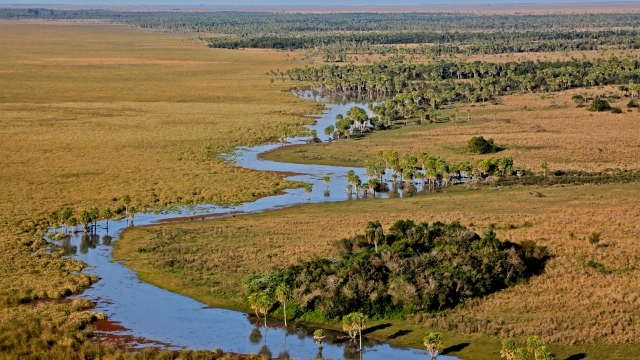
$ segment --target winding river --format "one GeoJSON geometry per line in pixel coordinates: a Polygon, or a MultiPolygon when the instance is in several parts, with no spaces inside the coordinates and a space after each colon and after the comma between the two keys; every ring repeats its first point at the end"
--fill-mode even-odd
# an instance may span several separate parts
{"type": "MultiPolygon", "coordinates": [[[[188,297],[162,289],[141,281],[135,273],[121,263],[112,260],[112,244],[127,226],[126,220],[114,221],[98,223],[96,235],[84,237],[79,233],[65,239],[62,244],[73,257],[88,264],[87,271],[101,276],[101,281],[84,291],[80,296],[96,301],[98,311],[107,313],[110,320],[118,323],[123,328],[116,334],[138,337],[166,344],[167,348],[214,349],[219,346],[226,352],[249,353],[262,353],[275,358],[287,354],[294,359],[312,359],[322,357],[337,359],[426,359],[430,355],[422,350],[394,346],[363,337],[364,353],[359,354],[351,352],[348,341],[340,340],[341,333],[329,331],[322,353],[318,355],[318,349],[312,337],[313,328],[303,325],[291,325],[285,329],[279,321],[271,321],[266,329],[255,317],[241,312],[209,307],[188,297]]],[[[292,172],[298,174],[287,179],[313,183],[313,191],[309,196],[304,189],[287,190],[284,194],[261,198],[255,201],[224,208],[210,205],[164,212],[160,214],[140,213],[135,216],[135,226],[154,224],[170,218],[197,216],[216,213],[221,217],[225,214],[254,213],[311,202],[342,201],[377,201],[348,196],[345,188],[347,168],[343,167],[284,163],[261,160],[258,155],[283,145],[272,144],[239,149],[229,159],[242,167],[258,170],[292,172]],[[323,178],[327,173],[332,178],[329,185],[330,195],[325,196],[323,178]]],[[[335,114],[344,113],[357,103],[344,102],[331,104],[310,128],[317,130],[318,134],[324,134],[324,128],[335,121],[335,114]]],[[[306,142],[309,138],[292,138],[290,144],[306,142]]],[[[316,100],[323,100],[307,92],[298,95],[316,100]]],[[[364,168],[354,169],[362,179],[366,178],[364,168]]],[[[448,356],[438,356],[442,360],[453,360],[458,358],[448,356]]],[[[384,193],[378,194],[377,198],[390,196],[384,193]]],[[[400,190],[391,196],[403,196],[400,190]]]]}

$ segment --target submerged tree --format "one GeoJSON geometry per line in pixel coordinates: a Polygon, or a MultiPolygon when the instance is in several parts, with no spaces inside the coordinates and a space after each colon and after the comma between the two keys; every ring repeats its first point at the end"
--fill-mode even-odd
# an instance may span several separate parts
{"type": "Polygon", "coordinates": [[[360,336],[359,337],[359,350],[362,351],[362,331],[365,327],[367,319],[366,315],[359,312],[353,312],[348,315],[344,316],[342,321],[343,323],[343,330],[348,332],[350,337],[355,340],[356,335],[360,336]]]}
{"type": "Polygon", "coordinates": [[[436,359],[443,345],[442,336],[439,332],[433,332],[424,337],[423,343],[430,355],[432,360],[436,359]]]}
{"type": "Polygon", "coordinates": [[[323,346],[323,340],[326,338],[325,333],[323,329],[316,329],[313,334],[313,337],[318,346],[318,347],[320,350],[323,346]]]}

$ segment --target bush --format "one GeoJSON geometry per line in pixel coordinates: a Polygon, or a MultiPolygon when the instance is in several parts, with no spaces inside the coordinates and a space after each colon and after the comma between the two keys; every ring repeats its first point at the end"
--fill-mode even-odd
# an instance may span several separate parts
{"type": "Polygon", "coordinates": [[[618,107],[612,107],[611,110],[611,112],[615,114],[619,114],[622,113],[622,109],[618,107]]]}
{"type": "Polygon", "coordinates": [[[637,102],[636,101],[632,99],[633,100],[630,100],[627,104],[627,108],[637,108],[638,106],[637,102]]]}
{"type": "Polygon", "coordinates": [[[589,111],[595,111],[600,112],[607,111],[611,110],[611,107],[608,101],[597,98],[590,104],[589,111]]]}
{"type": "Polygon", "coordinates": [[[338,244],[341,254],[335,258],[316,257],[282,269],[275,269],[269,274],[250,277],[248,289],[266,288],[271,279],[283,278],[295,285],[294,300],[304,312],[298,319],[305,319],[311,314],[329,319],[336,319],[353,312],[361,312],[375,319],[403,316],[418,311],[437,311],[455,307],[466,299],[486,295],[516,284],[542,271],[547,257],[546,249],[537,245],[533,240],[519,244],[498,240],[492,228],[479,235],[456,222],[446,224],[439,222],[431,224],[399,220],[377,242],[377,247],[370,243],[378,233],[368,227],[367,236],[359,235],[351,239],[343,239],[338,244]]]}
{"type": "Polygon", "coordinates": [[[468,142],[468,150],[473,153],[481,154],[494,153],[497,151],[497,147],[494,143],[493,139],[486,140],[482,135],[478,137],[472,137],[468,142]]]}
{"type": "Polygon", "coordinates": [[[586,101],[585,97],[579,94],[577,94],[573,96],[572,99],[577,105],[579,107],[583,106],[583,105],[586,101]]]}

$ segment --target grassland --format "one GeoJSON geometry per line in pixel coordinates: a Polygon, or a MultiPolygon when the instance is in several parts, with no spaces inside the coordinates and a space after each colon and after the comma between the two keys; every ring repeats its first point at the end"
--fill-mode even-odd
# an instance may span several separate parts
{"type": "Polygon", "coordinates": [[[277,174],[258,173],[226,165],[218,155],[238,145],[250,145],[273,138],[280,123],[300,125],[306,120],[299,115],[316,111],[318,105],[293,98],[270,84],[264,73],[270,69],[287,65],[285,53],[258,51],[212,51],[201,44],[190,43],[187,36],[161,34],[114,25],[57,23],[53,22],[2,22],[0,27],[5,35],[0,41],[1,55],[0,133],[4,157],[0,166],[0,179],[9,191],[5,192],[2,211],[18,218],[31,217],[58,206],[115,206],[111,199],[129,193],[137,205],[160,206],[191,202],[238,202],[274,192],[290,185],[277,174]]]}
{"type": "Polygon", "coordinates": [[[113,355],[115,350],[84,343],[91,333],[83,331],[93,316],[76,306],[72,308],[45,302],[36,307],[21,304],[35,299],[60,298],[79,292],[98,279],[78,274],[84,265],[64,258],[55,249],[50,255],[46,245],[33,236],[34,231],[42,231],[47,212],[67,206],[77,210],[92,206],[118,208],[122,195],[129,194],[136,205],[155,207],[206,201],[219,203],[246,201],[296,184],[282,180],[282,175],[244,170],[225,163],[218,156],[237,145],[250,145],[273,138],[280,123],[300,125],[307,120],[299,115],[318,111],[318,105],[291,97],[278,84],[271,86],[264,72],[275,67],[284,69],[289,63],[284,53],[256,51],[214,51],[189,40],[189,36],[164,34],[116,25],[34,21],[0,21],[0,136],[0,182],[4,185],[0,200],[0,248],[3,260],[0,268],[0,359],[22,358],[34,353],[44,359],[81,357],[88,353],[113,355]]]}
{"type": "Polygon", "coordinates": [[[471,137],[479,135],[494,139],[498,144],[507,148],[499,154],[513,156],[516,167],[539,171],[539,164],[546,160],[552,169],[598,171],[609,168],[640,169],[640,159],[637,155],[640,148],[640,111],[626,112],[626,104],[630,99],[620,98],[615,104],[625,110],[624,114],[592,113],[583,108],[577,108],[571,98],[574,94],[586,92],[593,95],[618,94],[617,88],[584,89],[544,95],[544,99],[538,94],[522,94],[506,96],[500,105],[461,104],[441,109],[442,117],[446,117],[457,112],[458,120],[428,125],[398,124],[394,130],[374,132],[356,140],[286,147],[267,153],[263,157],[272,160],[300,163],[316,163],[352,166],[361,166],[366,159],[374,160],[377,151],[390,149],[413,154],[424,151],[431,155],[441,155],[452,161],[460,161],[480,158],[466,152],[466,143],[471,137]]]}
{"type": "Polygon", "coordinates": [[[146,227],[127,231],[116,245],[115,257],[123,259],[147,281],[190,296],[212,305],[243,309],[238,285],[246,274],[265,272],[275,265],[281,266],[315,254],[330,255],[335,253],[334,241],[361,233],[367,220],[380,219],[386,227],[397,219],[410,218],[416,221],[457,220],[479,232],[492,223],[497,224],[499,237],[516,241],[533,240],[548,247],[552,255],[544,274],[534,278],[529,282],[476,301],[445,315],[434,318],[416,318],[417,323],[393,321],[393,327],[375,332],[371,336],[385,339],[396,331],[406,329],[413,332],[392,342],[419,347],[421,336],[430,326],[448,330],[449,344],[469,341],[472,345],[459,353],[466,359],[493,358],[501,337],[540,334],[556,344],[552,349],[562,358],[583,351],[592,359],[606,358],[633,359],[640,346],[635,342],[640,331],[635,318],[639,315],[637,239],[640,231],[635,221],[640,214],[634,205],[638,200],[640,184],[535,188],[514,188],[501,190],[453,191],[415,198],[311,205],[235,218],[146,227]],[[601,232],[605,242],[595,250],[586,239],[594,231],[601,232]],[[605,266],[598,269],[588,266],[590,261],[605,266]]]}

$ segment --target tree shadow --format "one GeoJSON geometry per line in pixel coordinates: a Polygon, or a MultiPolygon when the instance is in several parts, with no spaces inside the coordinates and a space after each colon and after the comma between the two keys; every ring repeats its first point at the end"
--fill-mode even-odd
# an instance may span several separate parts
{"type": "Polygon", "coordinates": [[[390,335],[387,339],[389,340],[396,339],[400,337],[404,336],[412,332],[412,330],[399,330],[393,334],[390,335]]]}
{"type": "Polygon", "coordinates": [[[363,336],[369,334],[378,330],[384,329],[389,327],[393,325],[390,323],[385,323],[383,324],[379,324],[369,328],[362,330],[362,334],[363,336]]]}
{"type": "Polygon", "coordinates": [[[587,356],[587,354],[585,353],[580,353],[569,356],[564,360],[581,360],[586,358],[587,356]]]}
{"type": "Polygon", "coordinates": [[[461,343],[459,344],[453,345],[446,348],[440,353],[443,355],[444,355],[455,352],[458,352],[462,350],[470,345],[470,343],[461,343]]]}

